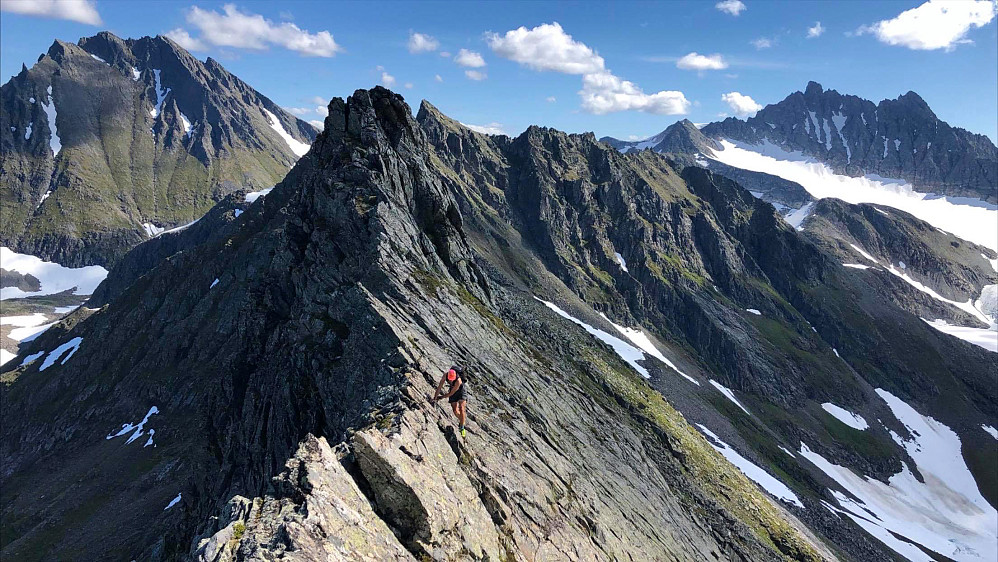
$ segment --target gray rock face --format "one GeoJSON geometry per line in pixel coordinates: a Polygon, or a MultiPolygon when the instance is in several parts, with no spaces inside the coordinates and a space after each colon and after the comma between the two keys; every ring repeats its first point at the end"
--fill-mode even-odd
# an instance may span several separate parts
{"type": "Polygon", "coordinates": [[[997,418],[985,350],[965,350],[873,292],[863,278],[844,275],[834,257],[785,224],[773,210],[733,182],[706,169],[677,167],[650,150],[624,156],[593,138],[533,127],[515,139],[473,133],[424,103],[415,120],[402,97],[377,87],[330,103],[325,127],[310,151],[272,192],[235,218],[231,199],[174,240],[141,244],[108,279],[107,305],[43,336],[21,353],[47,352],[77,336],[83,340],[73,356],[44,370],[20,357],[5,365],[0,511],[5,527],[2,555],[13,559],[326,560],[352,555],[384,559],[485,560],[748,560],[891,559],[884,547],[820,505],[832,484],[804,462],[779,450],[803,442],[834,461],[884,479],[911,462],[882,426],[872,427],[862,449],[825,422],[819,403],[829,399],[905,435],[872,388],[887,388],[964,435],[997,418]],[[646,380],[604,343],[539,303],[536,296],[609,333],[619,333],[607,320],[641,328],[675,367],[645,356],[646,380]],[[773,500],[719,455],[673,404],[794,489],[805,509],[773,500]],[[426,400],[443,368],[464,363],[470,399],[467,437],[458,436],[449,410],[426,400]],[[708,384],[713,379],[733,389],[753,414],[747,415],[708,384]],[[138,425],[145,415],[141,437],[114,436],[125,422],[138,425]]]}
{"type": "Polygon", "coordinates": [[[278,183],[298,157],[273,128],[267,110],[292,137],[308,145],[317,135],[312,126],[291,116],[209,58],[203,63],[165,37],[122,40],[106,31],[75,44],[56,41],[31,69],[25,68],[0,89],[0,116],[5,124],[0,136],[4,158],[0,166],[0,244],[70,266],[111,265],[129,249],[148,237],[143,223],[169,228],[195,220],[227,194],[241,188],[263,189],[278,183]]]}

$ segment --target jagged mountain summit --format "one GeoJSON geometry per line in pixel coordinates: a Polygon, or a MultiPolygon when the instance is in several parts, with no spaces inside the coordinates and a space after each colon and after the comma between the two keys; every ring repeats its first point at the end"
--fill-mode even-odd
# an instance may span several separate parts
{"type": "Polygon", "coordinates": [[[489,560],[861,560],[993,554],[995,439],[998,403],[987,373],[992,355],[933,329],[874,289],[879,280],[845,271],[836,256],[784,222],[775,210],[726,177],[646,151],[623,155],[587,135],[533,127],[515,138],[476,134],[423,102],[415,119],[403,98],[380,87],[331,101],[323,132],[280,184],[248,206],[234,193],[199,225],[138,245],[94,294],[96,308],[79,310],[20,350],[3,371],[2,501],[4,558],[109,558],[164,560],[378,559],[489,560]],[[468,437],[457,434],[451,413],[426,401],[441,371],[455,362],[467,365],[471,401],[468,437]]]}
{"type": "Polygon", "coordinates": [[[31,69],[24,68],[0,89],[0,143],[5,157],[0,165],[0,245],[69,266],[111,265],[133,246],[163,230],[196,220],[227,194],[239,189],[264,189],[279,182],[316,136],[315,127],[289,114],[209,58],[203,63],[163,36],[123,40],[105,31],[74,44],[56,41],[31,69]]]}
{"type": "MultiPolygon", "coordinates": [[[[706,139],[722,139],[755,145],[769,143],[789,152],[795,152],[828,165],[836,173],[851,176],[873,175],[904,180],[921,192],[979,199],[993,204],[998,203],[998,149],[988,137],[951,126],[938,118],[923,99],[913,91],[878,103],[824,88],[812,80],[803,92],[797,91],[778,103],[765,106],[754,116],[743,120],[732,117],[703,126],[699,132],[706,139]]],[[[606,138],[616,149],[627,150],[647,148],[667,152],[697,152],[675,143],[662,143],[663,133],[648,140],[635,143],[606,138]]]]}

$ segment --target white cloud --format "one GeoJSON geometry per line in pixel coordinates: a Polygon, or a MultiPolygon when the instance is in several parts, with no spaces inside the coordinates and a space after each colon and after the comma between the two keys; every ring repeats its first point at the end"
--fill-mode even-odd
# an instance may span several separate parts
{"type": "Polygon", "coordinates": [[[314,96],[314,97],[310,99],[311,103],[322,105],[324,106],[327,105],[329,100],[321,96],[314,96]]]}
{"type": "Polygon", "coordinates": [[[89,0],[3,0],[0,4],[0,11],[56,19],[63,19],[91,25],[102,25],[102,20],[93,1],[89,0]]]}
{"type": "Polygon", "coordinates": [[[396,82],[395,77],[391,75],[387,72],[382,70],[381,75],[380,81],[379,83],[384,86],[388,88],[392,87],[396,82]]]}
{"type": "Polygon", "coordinates": [[[222,7],[222,13],[211,10],[204,10],[196,6],[190,7],[185,20],[200,31],[200,36],[193,40],[205,45],[251,49],[256,50],[265,50],[272,46],[280,46],[307,56],[330,57],[344,50],[327,30],[313,33],[301,29],[291,22],[276,24],[258,14],[242,12],[233,4],[227,4],[222,7]]]}
{"type": "Polygon", "coordinates": [[[304,107],[285,107],[284,109],[289,112],[297,116],[301,116],[306,114],[312,111],[308,108],[304,107]]]}
{"type": "Polygon", "coordinates": [[[435,78],[435,81],[441,83],[444,81],[440,74],[436,74],[434,78],[435,78]]]}
{"type": "Polygon", "coordinates": [[[496,135],[506,134],[501,123],[493,122],[485,125],[476,125],[464,123],[460,123],[464,126],[472,130],[483,134],[496,135]]]}
{"type": "Polygon", "coordinates": [[[413,87],[413,83],[409,82],[407,82],[403,84],[406,89],[412,89],[413,87]]]}
{"type": "Polygon", "coordinates": [[[676,65],[680,69],[704,71],[705,70],[718,70],[727,68],[728,64],[725,62],[720,54],[706,55],[701,55],[695,52],[691,52],[677,60],[676,65]]]}
{"type": "Polygon", "coordinates": [[[478,68],[486,66],[486,63],[480,53],[462,48],[455,57],[454,60],[457,64],[463,67],[478,68]]]}
{"type": "Polygon", "coordinates": [[[807,38],[816,38],[821,36],[825,31],[825,29],[822,25],[820,21],[816,21],[814,26],[807,28],[807,38]]]}
{"type": "Polygon", "coordinates": [[[320,130],[324,130],[324,121],[320,120],[311,120],[308,122],[320,130]]]}
{"type": "Polygon", "coordinates": [[[203,51],[207,49],[207,47],[203,42],[198,39],[191,37],[189,33],[183,28],[177,28],[163,34],[183,48],[189,51],[203,51]]]}
{"type": "Polygon", "coordinates": [[[477,81],[481,81],[487,79],[487,74],[484,72],[476,70],[465,70],[465,76],[469,79],[477,81]]]}
{"type": "Polygon", "coordinates": [[[543,71],[549,70],[569,74],[583,74],[599,72],[605,69],[604,59],[583,43],[576,41],[562,29],[559,23],[555,22],[551,24],[543,24],[529,30],[523,27],[508,31],[501,36],[495,33],[487,33],[486,39],[490,47],[496,54],[524,65],[534,70],[543,71]]]}
{"type": "Polygon", "coordinates": [[[761,37],[750,42],[757,50],[767,49],[773,46],[773,40],[765,37],[761,37]]]}
{"type": "Polygon", "coordinates": [[[410,32],[410,34],[407,45],[409,52],[413,54],[436,51],[439,47],[439,43],[434,37],[424,34],[414,32],[410,32]]]}
{"type": "Polygon", "coordinates": [[[746,5],[740,0],[723,0],[715,4],[715,8],[721,11],[729,14],[733,16],[738,16],[743,11],[747,9],[746,5]]]}
{"type": "Polygon", "coordinates": [[[328,110],[327,106],[321,105],[315,107],[314,112],[319,115],[324,117],[328,114],[328,110]]]}
{"type": "Polygon", "coordinates": [[[546,98],[546,101],[550,103],[556,102],[556,97],[554,96],[550,96],[546,98]]]}
{"type": "Polygon", "coordinates": [[[451,57],[451,53],[448,51],[442,51],[438,54],[442,57],[445,58],[449,58],[451,57]]]}
{"type": "Polygon", "coordinates": [[[686,114],[691,104],[680,91],[662,91],[648,95],[634,83],[617,77],[606,67],[604,59],[597,54],[595,50],[583,43],[573,39],[558,23],[554,22],[529,29],[522,27],[508,31],[504,34],[490,33],[485,36],[490,48],[498,55],[538,71],[553,71],[568,74],[582,74],[583,86],[579,93],[583,110],[591,113],[600,114],[631,110],[660,114],[686,114]]]}
{"type": "Polygon", "coordinates": [[[893,19],[880,21],[871,25],[859,28],[855,34],[873,34],[882,42],[889,45],[902,46],[915,50],[929,50],[944,49],[949,52],[959,44],[972,42],[964,37],[972,27],[982,27],[993,20],[998,9],[993,1],[985,0],[954,2],[950,1],[930,0],[917,7],[904,11],[893,19]]]}
{"type": "Polygon", "coordinates": [[[647,94],[630,81],[623,80],[609,72],[583,75],[583,88],[579,93],[582,99],[582,109],[595,114],[603,114],[621,111],[635,110],[649,113],[670,115],[687,113],[691,104],[680,91],[662,91],[652,94],[647,94]]]}
{"type": "Polygon", "coordinates": [[[728,104],[734,114],[741,117],[745,117],[762,109],[762,106],[755,101],[750,96],[744,95],[738,92],[732,92],[721,95],[721,99],[728,104]]]}

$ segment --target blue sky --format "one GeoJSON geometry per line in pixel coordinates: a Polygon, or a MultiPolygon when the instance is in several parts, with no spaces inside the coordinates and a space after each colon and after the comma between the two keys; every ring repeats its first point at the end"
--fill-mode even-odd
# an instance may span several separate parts
{"type": "Polygon", "coordinates": [[[521,3],[423,2],[344,3],[318,2],[224,2],[56,1],[55,8],[21,0],[5,0],[0,26],[0,69],[5,80],[19,71],[22,62],[30,66],[55,38],[72,41],[105,29],[125,38],[167,33],[182,38],[199,58],[211,57],[282,106],[297,109],[304,120],[320,119],[316,102],[388,81],[415,107],[424,98],[463,123],[497,128],[513,136],[532,124],[622,138],[651,136],[682,117],[704,123],[778,101],[814,80],[829,88],[877,101],[915,90],[944,121],[998,138],[998,34],[993,4],[986,2],[970,9],[939,15],[935,4],[920,7],[921,2],[767,2],[747,0],[720,2],[525,2],[521,3]],[[413,32],[422,34],[424,51],[413,53],[409,47],[413,32]]]}

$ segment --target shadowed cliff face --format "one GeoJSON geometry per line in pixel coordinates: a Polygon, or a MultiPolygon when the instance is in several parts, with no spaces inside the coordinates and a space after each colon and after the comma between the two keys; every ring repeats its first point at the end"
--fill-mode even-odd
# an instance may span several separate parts
{"type": "Polygon", "coordinates": [[[962,402],[967,425],[994,419],[993,399],[980,372],[986,353],[963,350],[832,267],[832,259],[732,181],[692,168],[681,173],[657,154],[620,155],[592,138],[533,128],[514,139],[473,134],[424,103],[415,120],[402,97],[377,87],[330,103],[325,128],[307,154],[272,192],[235,218],[224,201],[205,222],[218,230],[184,230],[173,243],[154,241],[138,246],[102,288],[107,304],[97,312],[83,309],[39,338],[3,372],[3,554],[20,559],[93,558],[232,560],[409,559],[569,560],[624,559],[806,560],[887,557],[883,547],[819,506],[830,484],[777,449],[804,438],[829,457],[881,477],[896,472],[905,455],[878,426],[872,446],[858,450],[825,429],[814,409],[829,397],[903,432],[871,393],[876,383],[937,412],[937,395],[962,402]],[[643,328],[697,386],[657,359],[646,358],[647,380],[591,334],[547,309],[535,295],[610,333],[608,320],[643,328]],[[790,515],[716,453],[673,405],[785,479],[806,507],[790,515]],[[447,408],[425,401],[442,370],[456,362],[468,366],[469,435],[459,438],[447,408]],[[40,371],[43,360],[19,366],[29,353],[51,350],[77,336],[82,339],[72,356],[40,371]],[[746,417],[708,383],[712,378],[735,390],[754,415],[746,417]],[[868,315],[850,300],[859,293],[876,303],[868,315]]]}
{"type": "Polygon", "coordinates": [[[5,124],[0,136],[4,157],[0,170],[2,212],[0,244],[67,265],[111,265],[132,247],[149,237],[143,223],[166,229],[191,222],[232,191],[243,188],[260,190],[276,184],[317,134],[312,126],[290,115],[209,58],[203,63],[165,37],[122,40],[106,31],[75,44],[56,41],[31,69],[24,68],[0,90],[0,113],[5,124]],[[294,148],[275,129],[276,124],[297,144],[294,148]]]}

